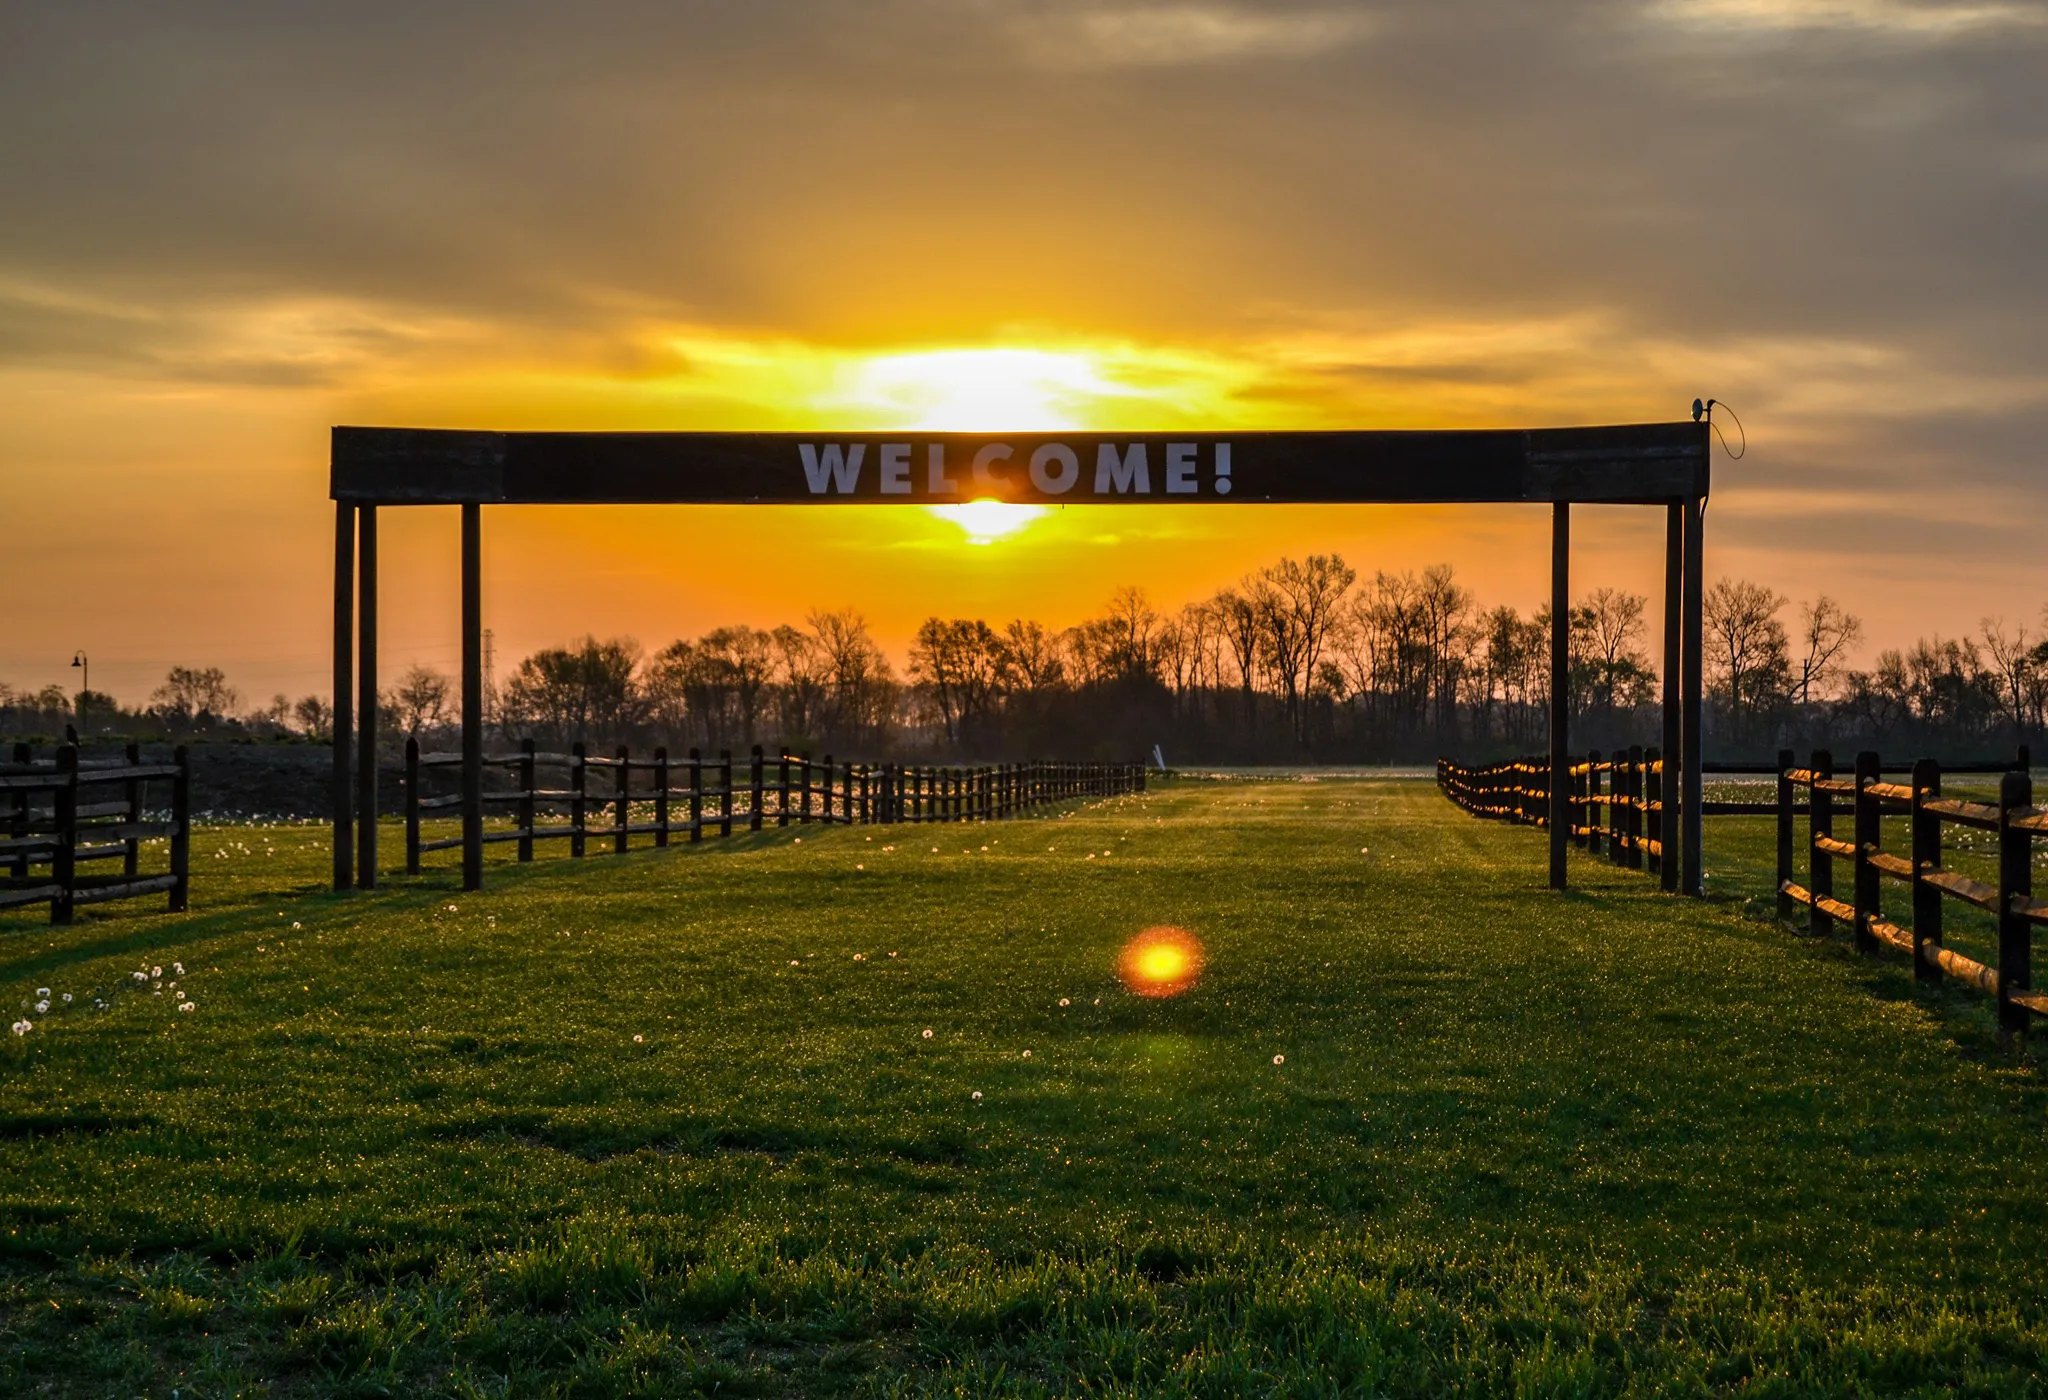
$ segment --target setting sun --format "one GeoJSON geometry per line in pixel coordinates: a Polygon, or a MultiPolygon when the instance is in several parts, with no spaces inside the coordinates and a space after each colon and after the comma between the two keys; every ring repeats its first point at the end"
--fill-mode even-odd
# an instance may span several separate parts
{"type": "Polygon", "coordinates": [[[1014,534],[1046,513],[1046,507],[984,499],[963,504],[928,507],[932,514],[958,525],[965,533],[969,544],[986,545],[1014,534]]]}
{"type": "Polygon", "coordinates": [[[1078,427],[1103,398],[1129,397],[1131,391],[1108,378],[1092,358],[1078,353],[1016,348],[981,348],[920,351],[866,358],[855,369],[844,396],[870,408],[899,410],[905,427],[947,431],[1053,431],[1078,427]]]}

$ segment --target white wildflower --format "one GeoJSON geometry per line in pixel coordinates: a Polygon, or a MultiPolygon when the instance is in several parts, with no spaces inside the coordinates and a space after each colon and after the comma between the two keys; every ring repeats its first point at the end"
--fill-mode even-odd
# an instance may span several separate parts
{"type": "Polygon", "coordinates": [[[636,1044],[644,1044],[644,1035],[636,1034],[633,1038],[633,1042],[636,1044]]]}
{"type": "Polygon", "coordinates": [[[35,995],[39,998],[46,998],[51,995],[50,988],[47,987],[37,988],[35,995]]]}
{"type": "Polygon", "coordinates": [[[1022,1058],[1028,1059],[1032,1057],[1032,1051],[1027,1049],[1022,1052],[1022,1058]]]}
{"type": "Polygon", "coordinates": [[[151,979],[161,979],[163,975],[163,970],[161,966],[151,968],[151,979]]]}
{"type": "Polygon", "coordinates": [[[138,984],[144,983],[149,980],[146,972],[142,971],[138,971],[131,975],[133,981],[138,984]]]}
{"type": "Polygon", "coordinates": [[[928,1040],[933,1038],[934,1033],[932,1029],[927,1028],[922,1031],[922,1038],[928,1040]]]}
{"type": "Polygon", "coordinates": [[[48,1012],[50,1004],[46,998],[35,1003],[34,1010],[39,1014],[43,1014],[48,1012]]]}
{"type": "Polygon", "coordinates": [[[1063,997],[1059,999],[1058,1005],[1063,1008],[1070,1007],[1070,999],[1063,997]]]}
{"type": "Polygon", "coordinates": [[[25,1019],[14,1022],[11,1027],[12,1033],[18,1037],[25,1036],[33,1027],[32,1023],[25,1019]]]}
{"type": "Polygon", "coordinates": [[[800,966],[800,960],[796,959],[791,959],[789,965],[792,966],[800,966]]]}
{"type": "Polygon", "coordinates": [[[67,1004],[71,1003],[74,998],[73,994],[67,992],[62,994],[62,1001],[67,1004]]]}
{"type": "Polygon", "coordinates": [[[190,1001],[185,1001],[178,1004],[177,1009],[180,1013],[188,1013],[196,1010],[196,1004],[190,1001]]]}
{"type": "Polygon", "coordinates": [[[1277,1054],[1273,1056],[1272,1062],[1275,1066],[1279,1066],[1285,1064],[1285,1056],[1282,1054],[1277,1054]]]}
{"type": "Polygon", "coordinates": [[[981,1091],[973,1091],[972,1096],[973,1100],[978,1101],[982,1099],[983,1095],[981,1091]]]}
{"type": "Polygon", "coordinates": [[[172,968],[175,973],[181,976],[186,972],[181,962],[174,962],[172,968]]]}

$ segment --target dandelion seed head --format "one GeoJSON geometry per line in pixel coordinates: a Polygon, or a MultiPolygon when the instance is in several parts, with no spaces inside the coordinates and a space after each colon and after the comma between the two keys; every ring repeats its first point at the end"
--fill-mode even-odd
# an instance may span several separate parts
{"type": "Polygon", "coordinates": [[[72,1002],[74,998],[72,994],[67,992],[62,994],[62,1001],[67,1004],[72,1002]]]}
{"type": "Polygon", "coordinates": [[[190,1001],[184,1001],[177,1006],[177,1010],[181,1013],[188,1013],[193,1012],[196,1008],[196,1004],[190,1001]]]}
{"type": "Polygon", "coordinates": [[[163,970],[161,966],[151,968],[151,975],[152,979],[160,979],[163,975],[163,970]]]}
{"type": "Polygon", "coordinates": [[[928,1040],[933,1038],[934,1033],[932,1029],[927,1028],[922,1031],[922,1038],[928,1040]]]}
{"type": "Polygon", "coordinates": [[[18,1037],[24,1036],[33,1028],[33,1024],[24,1018],[13,1023],[11,1027],[12,1033],[18,1037]]]}
{"type": "Polygon", "coordinates": [[[971,1098],[977,1102],[982,1099],[983,1095],[981,1091],[973,1091],[971,1098]]]}
{"type": "Polygon", "coordinates": [[[1070,998],[1063,997],[1059,999],[1058,1005],[1063,1008],[1070,1007],[1070,998]]]}
{"type": "Polygon", "coordinates": [[[49,1009],[50,1004],[47,998],[36,1002],[33,1009],[39,1014],[47,1013],[49,1009]]]}
{"type": "Polygon", "coordinates": [[[633,1043],[638,1044],[644,1044],[644,1035],[640,1034],[635,1034],[633,1037],[633,1043]]]}
{"type": "Polygon", "coordinates": [[[789,965],[794,967],[800,965],[800,959],[791,959],[789,965]]]}
{"type": "Polygon", "coordinates": [[[1022,1052],[1022,1058],[1027,1059],[1031,1058],[1033,1051],[1027,1049],[1022,1052]]]}
{"type": "Polygon", "coordinates": [[[46,998],[52,994],[48,987],[37,988],[35,995],[39,998],[46,998]]]}
{"type": "Polygon", "coordinates": [[[1284,1065],[1285,1061],[1285,1054],[1275,1054],[1272,1059],[1272,1063],[1276,1066],[1284,1065]]]}

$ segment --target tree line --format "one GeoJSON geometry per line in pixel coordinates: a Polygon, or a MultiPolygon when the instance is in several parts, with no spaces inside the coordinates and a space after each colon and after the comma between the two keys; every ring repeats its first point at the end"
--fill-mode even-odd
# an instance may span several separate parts
{"type": "MultiPolygon", "coordinates": [[[[743,750],[754,742],[849,755],[1124,758],[1160,747],[1171,762],[1422,762],[1442,751],[1481,757],[1539,748],[1548,729],[1550,612],[1481,605],[1447,566],[1364,577],[1336,554],[1283,559],[1178,610],[1157,610],[1140,588],[1118,588],[1098,614],[1062,630],[1035,620],[930,616],[919,625],[900,671],[854,609],[820,610],[777,628],[725,625],[648,653],[628,638],[590,638],[527,655],[486,697],[486,718],[502,737],[743,750]]],[[[2048,641],[1990,618],[1974,632],[1881,651],[1867,670],[1850,666],[1863,623],[1826,594],[1800,604],[1752,580],[1720,579],[1705,592],[1709,753],[1751,758],[1784,745],[1874,746],[1940,755],[1971,753],[2041,736],[2048,695],[2048,641]]],[[[244,710],[220,669],[175,667],[141,712],[121,712],[108,696],[0,690],[0,728],[45,733],[86,709],[94,732],[132,728],[327,740],[332,709],[316,695],[244,710]]],[[[1659,674],[1648,652],[1649,606],[1645,596],[1601,587],[1572,604],[1569,704],[1577,749],[1657,741],[1659,674]]],[[[385,734],[436,739],[456,720],[455,684],[444,673],[413,665],[384,693],[385,734]]]]}

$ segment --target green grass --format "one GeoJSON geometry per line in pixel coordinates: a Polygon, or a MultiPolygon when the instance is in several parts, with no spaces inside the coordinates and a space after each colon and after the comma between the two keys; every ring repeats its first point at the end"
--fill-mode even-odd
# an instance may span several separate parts
{"type": "Polygon", "coordinates": [[[1982,997],[1914,988],[1899,959],[1861,959],[1744,914],[1768,880],[1769,822],[1714,825],[1713,901],[1663,898],[1643,878],[1579,857],[1570,896],[1544,892],[1541,835],[1469,819],[1419,781],[1199,783],[997,827],[790,829],[684,849],[492,869],[489,892],[462,896],[447,869],[368,895],[329,895],[318,828],[210,829],[198,840],[193,914],[95,909],[70,930],[0,919],[0,997],[76,996],[0,1047],[0,1395],[1249,1395],[2048,1394],[2045,1092],[2036,1067],[1997,1048],[1982,997]],[[1203,984],[1171,1002],[1128,996],[1111,971],[1121,943],[1155,922],[1196,930],[1211,957],[1203,984]],[[131,973],[182,963],[190,1013],[131,973]]]}

